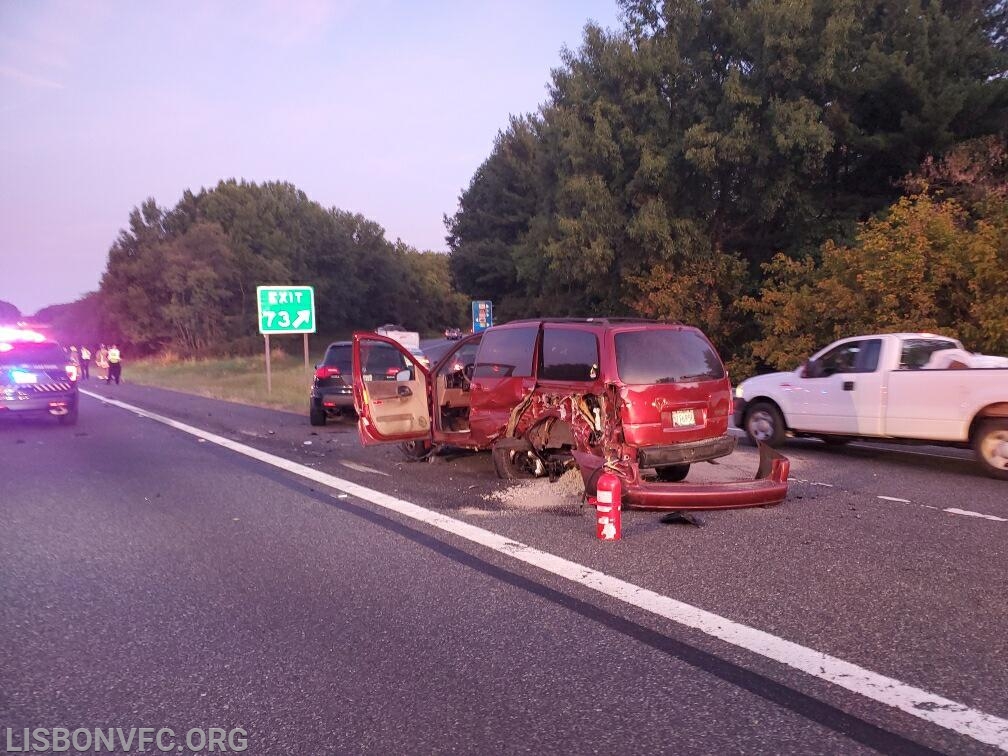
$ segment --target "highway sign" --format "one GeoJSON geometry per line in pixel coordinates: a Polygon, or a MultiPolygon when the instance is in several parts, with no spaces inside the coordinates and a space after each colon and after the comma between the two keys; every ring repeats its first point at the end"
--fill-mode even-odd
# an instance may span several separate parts
{"type": "Polygon", "coordinates": [[[472,326],[473,334],[485,330],[493,325],[492,306],[492,302],[488,300],[472,301],[472,326]]]}
{"type": "Polygon", "coordinates": [[[299,334],[316,333],[316,322],[313,286],[257,286],[257,294],[259,329],[261,334],[299,334]]]}

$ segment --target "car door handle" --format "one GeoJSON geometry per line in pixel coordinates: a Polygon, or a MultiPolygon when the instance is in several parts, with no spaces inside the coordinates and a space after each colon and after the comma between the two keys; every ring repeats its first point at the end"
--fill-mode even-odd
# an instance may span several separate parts
{"type": "Polygon", "coordinates": [[[853,391],[855,386],[854,381],[843,381],[843,391],[853,391]]]}
{"type": "Polygon", "coordinates": [[[397,389],[397,395],[401,398],[406,398],[412,396],[412,390],[407,386],[399,386],[397,389]]]}

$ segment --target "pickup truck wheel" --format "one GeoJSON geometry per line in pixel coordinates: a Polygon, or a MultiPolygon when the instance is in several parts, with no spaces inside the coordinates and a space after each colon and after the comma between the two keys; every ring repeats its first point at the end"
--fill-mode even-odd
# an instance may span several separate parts
{"type": "Polygon", "coordinates": [[[680,482],[686,478],[690,469],[690,464],[670,465],[656,468],[657,479],[662,482],[680,482]]]}
{"type": "Polygon", "coordinates": [[[1008,480],[1008,419],[993,419],[982,422],[978,427],[973,438],[973,446],[977,459],[986,473],[992,477],[1001,479],[1008,480]]]}
{"type": "Polygon", "coordinates": [[[754,445],[758,442],[764,443],[771,447],[778,447],[785,440],[785,426],[784,421],[779,411],[773,404],[766,402],[756,402],[747,409],[744,421],[744,429],[749,439],[754,445]]]}
{"type": "Polygon", "coordinates": [[[496,471],[499,477],[503,479],[521,479],[539,477],[545,472],[545,468],[539,456],[534,452],[532,444],[523,439],[508,438],[497,440],[492,449],[492,455],[496,471]]]}

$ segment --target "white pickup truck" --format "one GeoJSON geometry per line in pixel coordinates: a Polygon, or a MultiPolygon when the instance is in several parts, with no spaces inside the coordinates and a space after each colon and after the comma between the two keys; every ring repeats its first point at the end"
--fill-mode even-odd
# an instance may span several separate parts
{"type": "Polygon", "coordinates": [[[835,445],[855,439],[872,439],[973,447],[979,464],[991,476],[1008,480],[1008,368],[932,369],[932,365],[948,364],[932,355],[943,350],[963,348],[956,339],[924,333],[897,333],[850,337],[836,342],[819,351],[793,372],[767,374],[744,380],[735,390],[735,423],[752,440],[778,446],[788,436],[815,436],[835,445]]]}

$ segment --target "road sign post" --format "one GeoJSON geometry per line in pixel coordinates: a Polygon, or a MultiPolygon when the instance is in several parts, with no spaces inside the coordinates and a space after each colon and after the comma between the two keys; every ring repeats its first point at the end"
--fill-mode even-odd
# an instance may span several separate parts
{"type": "Polygon", "coordinates": [[[257,304],[259,331],[264,335],[266,354],[267,390],[271,394],[271,374],[270,335],[283,334],[303,334],[304,342],[305,372],[309,372],[309,357],[308,334],[316,332],[316,321],[314,291],[312,286],[302,286],[270,285],[257,287],[257,304]]]}
{"type": "Polygon", "coordinates": [[[471,302],[472,310],[472,332],[477,333],[493,326],[493,313],[492,302],[488,300],[475,300],[471,302]]]}

